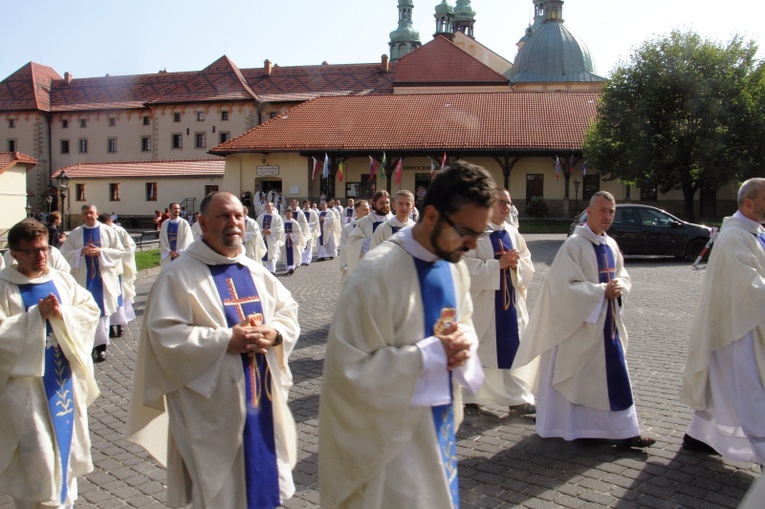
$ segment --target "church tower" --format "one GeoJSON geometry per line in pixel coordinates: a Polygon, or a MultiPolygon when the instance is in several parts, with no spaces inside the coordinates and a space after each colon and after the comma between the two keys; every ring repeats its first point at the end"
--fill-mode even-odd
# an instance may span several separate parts
{"type": "Polygon", "coordinates": [[[453,24],[454,16],[454,9],[451,5],[447,3],[447,0],[442,0],[442,2],[436,6],[434,17],[436,21],[436,30],[434,36],[445,35],[451,38],[451,36],[454,32],[453,24]]]}
{"type": "Polygon", "coordinates": [[[470,6],[470,0],[457,0],[455,9],[454,10],[454,21],[453,23],[455,32],[459,31],[469,37],[474,38],[474,27],[476,11],[470,6]]]}
{"type": "Polygon", "coordinates": [[[390,50],[390,60],[395,61],[401,58],[413,50],[418,48],[422,45],[419,38],[419,34],[412,26],[412,11],[414,7],[413,0],[398,0],[399,15],[398,28],[390,33],[390,40],[389,44],[390,50]]]}
{"type": "Polygon", "coordinates": [[[526,30],[524,36],[520,39],[516,45],[519,50],[542,25],[545,19],[545,12],[544,8],[545,0],[533,0],[534,8],[534,15],[533,24],[530,24],[526,30]]]}

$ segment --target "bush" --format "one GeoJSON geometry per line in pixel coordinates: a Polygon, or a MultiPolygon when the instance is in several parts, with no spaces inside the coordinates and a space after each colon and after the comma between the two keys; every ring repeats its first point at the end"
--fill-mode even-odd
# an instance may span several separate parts
{"type": "Polygon", "coordinates": [[[547,205],[543,197],[539,196],[533,196],[527,204],[526,209],[526,214],[531,217],[540,218],[544,218],[548,216],[549,210],[547,205]]]}

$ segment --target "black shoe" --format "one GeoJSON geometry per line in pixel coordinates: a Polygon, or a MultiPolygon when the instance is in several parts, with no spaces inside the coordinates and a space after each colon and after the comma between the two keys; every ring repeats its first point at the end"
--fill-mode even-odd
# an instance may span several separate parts
{"type": "Polygon", "coordinates": [[[651,437],[647,437],[639,435],[634,437],[614,441],[614,445],[618,448],[622,449],[641,448],[645,448],[652,445],[657,441],[651,437]]]}
{"type": "Polygon", "coordinates": [[[124,329],[122,325],[117,325],[116,328],[116,332],[114,337],[117,338],[123,337],[124,333],[124,329]]]}
{"type": "Polygon", "coordinates": [[[481,410],[479,405],[474,403],[468,403],[464,405],[464,413],[467,415],[476,416],[481,414],[481,410]]]}
{"type": "Polygon", "coordinates": [[[100,363],[106,360],[106,345],[100,345],[93,348],[92,353],[93,363],[100,363]]]}
{"type": "Polygon", "coordinates": [[[290,275],[294,274],[295,270],[294,267],[292,270],[291,268],[288,272],[288,275],[290,275]]]}
{"type": "Polygon", "coordinates": [[[703,452],[711,454],[718,454],[715,449],[704,442],[700,440],[694,438],[687,434],[684,434],[683,440],[682,447],[686,449],[699,452],[703,452]]]}
{"type": "Polygon", "coordinates": [[[115,326],[111,325],[109,329],[109,338],[115,338],[116,336],[115,326]]]}

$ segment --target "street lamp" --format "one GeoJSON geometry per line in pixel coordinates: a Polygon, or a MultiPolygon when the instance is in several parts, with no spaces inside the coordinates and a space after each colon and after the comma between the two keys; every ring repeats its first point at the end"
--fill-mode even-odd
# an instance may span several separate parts
{"type": "Polygon", "coordinates": [[[65,212],[65,200],[67,196],[68,186],[70,179],[66,174],[63,169],[56,178],[58,186],[60,199],[61,199],[60,204],[62,215],[62,227],[65,232],[67,230],[67,226],[66,222],[67,216],[65,212]]]}
{"type": "Polygon", "coordinates": [[[50,214],[52,205],[53,198],[50,194],[46,196],[47,209],[47,213],[50,214]]]}
{"type": "Polygon", "coordinates": [[[575,217],[579,216],[578,215],[578,194],[580,183],[579,179],[575,178],[573,182],[574,187],[575,191],[575,217]]]}
{"type": "Polygon", "coordinates": [[[32,206],[28,204],[27,204],[25,208],[26,210],[26,216],[27,218],[31,217],[32,206]]]}

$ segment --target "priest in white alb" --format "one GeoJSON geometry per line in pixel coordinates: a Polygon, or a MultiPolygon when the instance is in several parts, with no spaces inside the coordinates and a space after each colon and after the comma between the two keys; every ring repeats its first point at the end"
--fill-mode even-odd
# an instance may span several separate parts
{"type": "Polygon", "coordinates": [[[194,239],[194,235],[187,220],[180,216],[181,208],[178,203],[174,202],[169,205],[169,211],[170,217],[162,222],[159,235],[160,245],[160,262],[163,269],[167,266],[176,259],[190,246],[194,239]]]}
{"type": "Polygon", "coordinates": [[[93,470],[87,408],[99,396],[91,356],[94,335],[100,312],[91,294],[66,273],[47,267],[49,251],[47,228],[36,220],[26,219],[12,227],[8,234],[10,251],[16,263],[0,271],[0,417],[0,492],[10,495],[18,508],[70,508],[78,497],[77,478],[93,470]]]}
{"type": "Polygon", "coordinates": [[[375,229],[369,244],[369,249],[372,249],[392,236],[402,229],[413,226],[415,222],[411,217],[411,213],[414,207],[414,196],[409,190],[400,190],[394,197],[393,207],[395,215],[389,218],[375,229]]]}
{"type": "Polygon", "coordinates": [[[471,248],[487,226],[496,186],[486,170],[466,163],[455,163],[435,177],[425,198],[423,214],[418,223],[368,253],[350,277],[338,303],[327,342],[319,416],[319,477],[321,508],[432,508],[445,509],[459,507],[456,441],[456,430],[462,418],[460,386],[476,390],[483,378],[476,352],[477,340],[471,319],[473,309],[469,292],[469,274],[460,257],[471,248]]]}
{"type": "Polygon", "coordinates": [[[291,473],[297,461],[297,440],[295,423],[286,401],[293,379],[287,362],[299,335],[298,306],[289,291],[258,262],[243,255],[244,215],[238,196],[217,191],[205,197],[200,206],[203,235],[181,257],[159,275],[147,300],[127,426],[127,438],[142,445],[167,468],[167,503],[170,507],[215,508],[274,508],[283,504],[295,491],[291,473]]]}
{"type": "Polygon", "coordinates": [[[534,396],[529,385],[517,378],[511,369],[520,341],[521,336],[528,322],[526,295],[535,271],[530,252],[525,241],[516,228],[507,223],[506,219],[511,213],[509,192],[505,189],[497,189],[497,199],[485,236],[480,239],[476,248],[466,254],[465,261],[471,276],[471,293],[475,310],[473,319],[479,339],[479,354],[485,374],[484,383],[476,393],[464,392],[463,397],[467,407],[474,412],[480,412],[479,404],[509,407],[510,415],[521,415],[535,413],[534,396]]]}
{"type": "Polygon", "coordinates": [[[257,217],[257,223],[260,229],[267,252],[262,258],[262,262],[272,274],[276,272],[276,262],[280,258],[282,247],[284,244],[284,233],[283,220],[274,207],[273,202],[266,202],[264,212],[257,217]]]}
{"type": "Polygon", "coordinates": [[[713,247],[705,273],[704,284],[697,309],[690,340],[681,396],[681,400],[694,410],[682,444],[689,449],[717,452],[730,460],[765,464],[765,227],[765,178],[752,178],[743,183],[738,192],[738,211],[731,217],[726,217],[713,247]]]}
{"type": "Polygon", "coordinates": [[[627,333],[623,320],[623,310],[632,286],[617,244],[606,232],[613,222],[616,206],[614,198],[609,192],[597,191],[590,199],[586,224],[579,226],[560,248],[552,264],[521,341],[513,366],[516,376],[532,387],[537,397],[536,431],[542,437],[558,437],[566,440],[585,439],[605,440],[621,448],[646,447],[656,442],[654,438],[641,436],[626,359],[627,333]]]}

